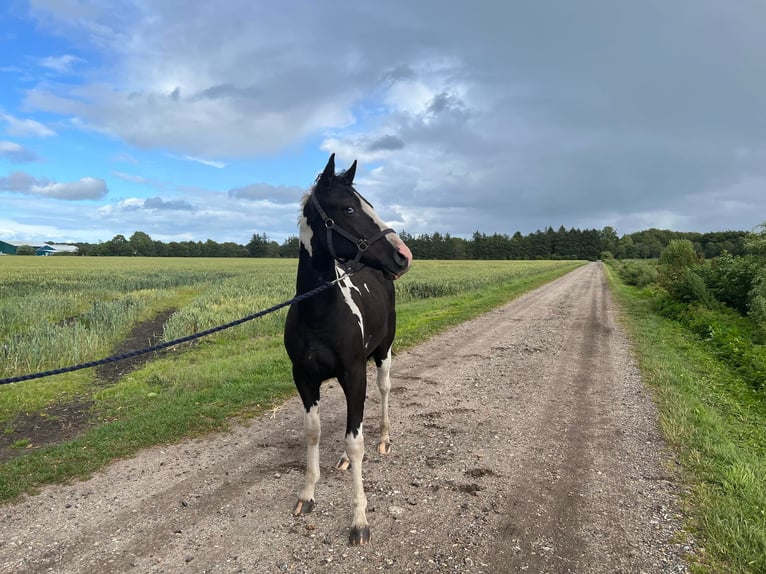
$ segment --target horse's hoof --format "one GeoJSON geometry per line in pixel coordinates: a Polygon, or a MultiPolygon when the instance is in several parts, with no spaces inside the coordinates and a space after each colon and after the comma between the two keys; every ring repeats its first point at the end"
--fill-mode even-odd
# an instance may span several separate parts
{"type": "Polygon", "coordinates": [[[342,471],[346,471],[351,465],[351,461],[344,454],[339,460],[336,465],[336,469],[342,471]]]}
{"type": "Polygon", "coordinates": [[[365,526],[360,528],[355,526],[351,529],[349,537],[349,544],[352,546],[358,546],[363,545],[369,543],[371,536],[369,526],[365,526]]]}
{"type": "Polygon", "coordinates": [[[311,500],[299,500],[297,503],[293,513],[295,516],[304,515],[309,513],[314,509],[315,503],[313,499],[311,500]]]}
{"type": "Polygon", "coordinates": [[[381,454],[390,454],[392,447],[391,443],[389,442],[380,442],[378,446],[378,453],[381,454]]]}

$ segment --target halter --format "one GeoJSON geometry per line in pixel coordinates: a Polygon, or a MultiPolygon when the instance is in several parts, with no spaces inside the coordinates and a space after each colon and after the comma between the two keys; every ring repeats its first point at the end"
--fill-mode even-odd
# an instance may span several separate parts
{"type": "Polygon", "coordinates": [[[347,271],[357,271],[362,265],[360,261],[362,256],[373,243],[390,233],[395,233],[394,229],[388,228],[381,231],[370,239],[362,237],[358,238],[345,230],[337,226],[332,218],[328,217],[316,197],[316,193],[311,193],[310,197],[313,203],[323,220],[326,229],[327,241],[330,253],[334,260],[344,265],[347,271]],[[349,263],[349,259],[342,259],[336,254],[333,243],[333,231],[339,234],[353,243],[357,249],[357,253],[354,259],[349,263]]]}

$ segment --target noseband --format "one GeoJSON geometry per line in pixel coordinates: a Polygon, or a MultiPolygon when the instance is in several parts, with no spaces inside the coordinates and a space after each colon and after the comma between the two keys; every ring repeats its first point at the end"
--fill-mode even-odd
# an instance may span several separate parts
{"type": "Polygon", "coordinates": [[[389,228],[382,230],[370,239],[356,237],[345,230],[337,226],[332,218],[328,217],[326,213],[321,206],[314,192],[310,196],[313,203],[323,220],[326,229],[327,239],[327,243],[330,253],[334,260],[344,265],[347,271],[357,271],[362,265],[360,261],[362,256],[373,243],[390,233],[396,233],[393,229],[389,228]],[[354,259],[349,263],[349,260],[340,258],[336,253],[333,243],[333,232],[337,233],[353,243],[357,249],[357,253],[354,259]]]}

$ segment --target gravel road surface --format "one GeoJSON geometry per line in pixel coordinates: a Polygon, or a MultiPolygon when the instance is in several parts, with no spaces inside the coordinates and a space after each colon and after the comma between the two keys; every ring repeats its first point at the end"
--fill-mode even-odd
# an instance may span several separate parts
{"type": "Polygon", "coordinates": [[[365,547],[348,547],[351,475],[333,468],[343,448],[345,405],[337,382],[323,385],[321,471],[314,513],[296,518],[291,515],[305,464],[302,409],[297,397],[265,416],[216,435],[143,451],[132,459],[118,461],[86,481],[46,488],[39,494],[0,508],[0,573],[155,573],[404,572],[655,573],[686,572],[683,556],[690,548],[680,527],[673,459],[658,430],[655,410],[631,357],[629,344],[618,325],[601,264],[591,263],[486,315],[463,324],[393,359],[391,414],[393,450],[388,456],[376,453],[379,405],[371,364],[365,427],[367,457],[363,466],[372,542],[365,547]]]}

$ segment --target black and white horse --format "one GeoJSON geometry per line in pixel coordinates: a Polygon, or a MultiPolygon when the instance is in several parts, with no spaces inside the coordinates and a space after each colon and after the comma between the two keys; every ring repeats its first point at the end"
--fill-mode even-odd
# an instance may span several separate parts
{"type": "Polygon", "coordinates": [[[337,284],[315,296],[292,305],[287,315],[284,338],[285,346],[292,363],[294,380],[305,408],[304,422],[307,447],[307,464],[304,488],[300,491],[294,515],[306,514],[313,509],[315,487],[320,475],[319,461],[320,421],[320,385],[325,380],[337,378],[344,392],[347,405],[345,451],[337,465],[341,471],[351,467],[353,482],[353,516],[349,541],[353,545],[365,544],[371,537],[365,512],[367,504],[362,481],[362,461],[364,453],[363,416],[366,388],[366,365],[369,358],[374,358],[377,368],[377,380],[382,402],[382,421],[378,451],[384,455],[390,452],[388,397],[390,386],[391,349],[395,334],[395,301],[393,281],[408,270],[412,260],[411,252],[394,231],[384,224],[370,205],[353,187],[356,160],[347,171],[336,175],[333,154],[313,187],[304,199],[300,225],[300,249],[297,279],[297,294],[304,293],[329,281],[337,280],[337,284]]]}

